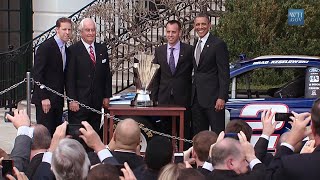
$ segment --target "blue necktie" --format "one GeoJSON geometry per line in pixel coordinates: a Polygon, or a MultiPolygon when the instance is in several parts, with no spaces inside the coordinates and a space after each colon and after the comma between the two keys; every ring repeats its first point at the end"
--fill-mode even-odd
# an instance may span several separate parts
{"type": "Polygon", "coordinates": [[[170,48],[171,50],[169,60],[169,66],[172,73],[173,75],[175,72],[175,62],[174,58],[173,51],[175,48],[170,48]]]}

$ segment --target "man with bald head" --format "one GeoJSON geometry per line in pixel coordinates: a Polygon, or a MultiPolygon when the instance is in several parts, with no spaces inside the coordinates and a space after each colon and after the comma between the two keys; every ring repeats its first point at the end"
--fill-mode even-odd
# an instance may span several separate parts
{"type": "Polygon", "coordinates": [[[67,65],[66,80],[67,78],[66,89],[67,96],[75,100],[70,102],[69,103],[69,110],[68,115],[70,124],[79,124],[83,121],[88,121],[97,133],[99,132],[101,120],[101,115],[79,106],[79,103],[82,103],[100,111],[102,107],[108,108],[110,98],[112,94],[111,76],[110,71],[108,55],[106,46],[95,42],[96,34],[96,24],[91,18],[85,18],[80,22],[79,29],[81,37],[80,41],[70,46],[71,57],[67,65]]]}
{"type": "Polygon", "coordinates": [[[132,119],[126,119],[124,120],[123,120],[118,123],[114,134],[113,139],[115,143],[115,149],[112,153],[119,163],[124,164],[122,163],[127,162],[131,168],[132,169],[134,169],[144,164],[143,158],[135,153],[137,149],[140,144],[140,129],[137,122],[132,119]]]}
{"type": "Polygon", "coordinates": [[[207,176],[207,179],[224,180],[235,179],[239,180],[262,179],[264,178],[266,171],[265,166],[256,158],[255,153],[253,147],[246,139],[245,135],[241,132],[238,136],[241,142],[232,138],[225,138],[217,143],[212,147],[211,156],[211,162],[214,166],[214,170],[207,176]],[[250,167],[251,171],[248,173],[250,167]]]}

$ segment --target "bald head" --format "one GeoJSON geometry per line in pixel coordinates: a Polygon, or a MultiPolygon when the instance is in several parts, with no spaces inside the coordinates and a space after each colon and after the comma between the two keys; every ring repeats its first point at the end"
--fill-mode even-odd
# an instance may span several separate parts
{"type": "Polygon", "coordinates": [[[137,122],[135,120],[131,119],[126,119],[122,121],[121,121],[118,123],[115,131],[114,138],[117,150],[118,149],[122,149],[131,150],[135,151],[137,146],[140,144],[140,129],[137,122]]]}
{"type": "Polygon", "coordinates": [[[236,157],[241,154],[241,147],[239,141],[236,140],[232,138],[224,138],[224,139],[214,145],[214,146],[211,153],[212,164],[216,165],[220,165],[224,164],[227,159],[231,157],[236,157]]]}

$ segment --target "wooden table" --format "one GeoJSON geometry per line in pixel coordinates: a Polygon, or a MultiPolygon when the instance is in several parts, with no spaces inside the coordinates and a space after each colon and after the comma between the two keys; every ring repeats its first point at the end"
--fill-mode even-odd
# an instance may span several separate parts
{"type": "MultiPolygon", "coordinates": [[[[113,134],[114,116],[117,115],[138,116],[171,116],[172,118],[172,135],[177,136],[176,127],[176,118],[178,115],[180,121],[179,126],[179,137],[183,139],[184,139],[184,111],[187,109],[183,107],[170,106],[170,107],[159,106],[155,107],[138,107],[126,105],[113,105],[108,108],[108,109],[110,111],[110,115],[109,124],[107,127],[107,118],[104,119],[104,143],[106,143],[108,138],[108,126],[109,128],[109,140],[112,138],[113,134]]],[[[184,143],[183,141],[179,141],[179,152],[183,152],[183,147],[184,143]]],[[[172,141],[175,146],[175,140],[173,139],[172,141]]]]}

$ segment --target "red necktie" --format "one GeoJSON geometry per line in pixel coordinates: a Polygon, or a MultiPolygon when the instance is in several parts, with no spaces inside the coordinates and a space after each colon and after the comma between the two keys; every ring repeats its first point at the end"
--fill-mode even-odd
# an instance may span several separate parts
{"type": "Polygon", "coordinates": [[[95,56],[93,51],[93,47],[91,46],[89,47],[90,51],[90,57],[94,65],[96,63],[95,56]]]}

